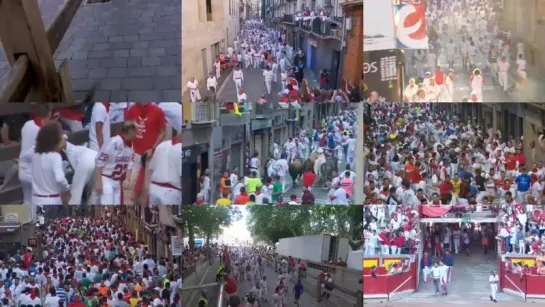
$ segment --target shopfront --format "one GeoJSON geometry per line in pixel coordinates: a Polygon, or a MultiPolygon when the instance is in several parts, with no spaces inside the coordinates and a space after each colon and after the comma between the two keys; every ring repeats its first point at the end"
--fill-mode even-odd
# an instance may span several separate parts
{"type": "Polygon", "coordinates": [[[266,119],[264,120],[253,120],[251,124],[252,136],[253,152],[258,152],[260,160],[263,161],[268,160],[272,146],[271,132],[272,124],[272,119],[266,119]]]}
{"type": "Polygon", "coordinates": [[[209,167],[208,154],[210,147],[208,143],[204,144],[200,144],[184,147],[182,149],[182,162],[183,166],[182,171],[182,186],[184,192],[182,196],[182,204],[193,204],[196,200],[197,192],[198,194],[200,188],[199,183],[199,179],[203,171],[209,167]]]}

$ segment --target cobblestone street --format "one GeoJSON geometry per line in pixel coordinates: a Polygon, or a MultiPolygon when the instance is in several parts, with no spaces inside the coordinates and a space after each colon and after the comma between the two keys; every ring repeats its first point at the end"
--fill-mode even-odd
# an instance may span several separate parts
{"type": "MultiPolygon", "coordinates": [[[[181,47],[181,0],[159,0],[150,2],[146,0],[113,0],[103,4],[84,4],[80,7],[60,45],[53,55],[58,67],[64,59],[68,60],[73,90],[76,99],[81,99],[93,86],[97,84],[96,101],[181,101],[181,75],[181,47]]],[[[39,0],[41,14],[46,28],[51,23],[66,0],[39,0]]],[[[5,81],[9,67],[3,48],[0,48],[0,84],[5,81]]]]}

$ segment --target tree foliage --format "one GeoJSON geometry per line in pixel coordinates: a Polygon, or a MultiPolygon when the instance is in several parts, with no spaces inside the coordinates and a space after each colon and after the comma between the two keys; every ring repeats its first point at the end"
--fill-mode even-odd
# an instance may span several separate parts
{"type": "Polygon", "coordinates": [[[252,233],[254,240],[260,240],[272,244],[279,241],[282,238],[298,236],[322,234],[328,234],[360,239],[363,228],[363,211],[361,206],[324,206],[306,207],[294,206],[282,207],[260,206],[247,207],[250,213],[248,217],[248,229],[252,233]]]}
{"type": "Polygon", "coordinates": [[[181,224],[184,234],[189,240],[189,245],[192,249],[194,246],[194,240],[197,235],[205,238],[207,244],[212,237],[215,237],[221,234],[221,228],[230,226],[233,223],[241,219],[242,217],[240,210],[234,206],[221,206],[217,207],[211,206],[191,206],[183,206],[181,224]]]}

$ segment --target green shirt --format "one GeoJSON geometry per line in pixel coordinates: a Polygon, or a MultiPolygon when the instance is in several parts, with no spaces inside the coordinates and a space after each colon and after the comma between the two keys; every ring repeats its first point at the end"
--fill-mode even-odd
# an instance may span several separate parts
{"type": "Polygon", "coordinates": [[[81,281],[83,285],[86,289],[89,289],[89,287],[91,284],[92,283],[90,279],[86,278],[83,278],[85,279],[81,279],[83,280],[81,281]]]}
{"type": "Polygon", "coordinates": [[[282,193],[282,183],[280,181],[276,181],[273,185],[273,189],[272,202],[276,202],[278,199],[277,195],[274,194],[277,193],[282,193]]]}

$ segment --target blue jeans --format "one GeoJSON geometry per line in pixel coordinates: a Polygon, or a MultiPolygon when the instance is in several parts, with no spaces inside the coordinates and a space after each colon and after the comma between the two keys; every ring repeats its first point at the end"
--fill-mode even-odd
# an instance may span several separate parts
{"type": "Polygon", "coordinates": [[[506,252],[511,252],[511,246],[510,239],[511,241],[511,236],[509,236],[505,238],[504,237],[506,249],[506,252]]]}
{"type": "Polygon", "coordinates": [[[440,291],[440,279],[433,279],[433,281],[435,288],[435,293],[439,293],[440,291]]]}

